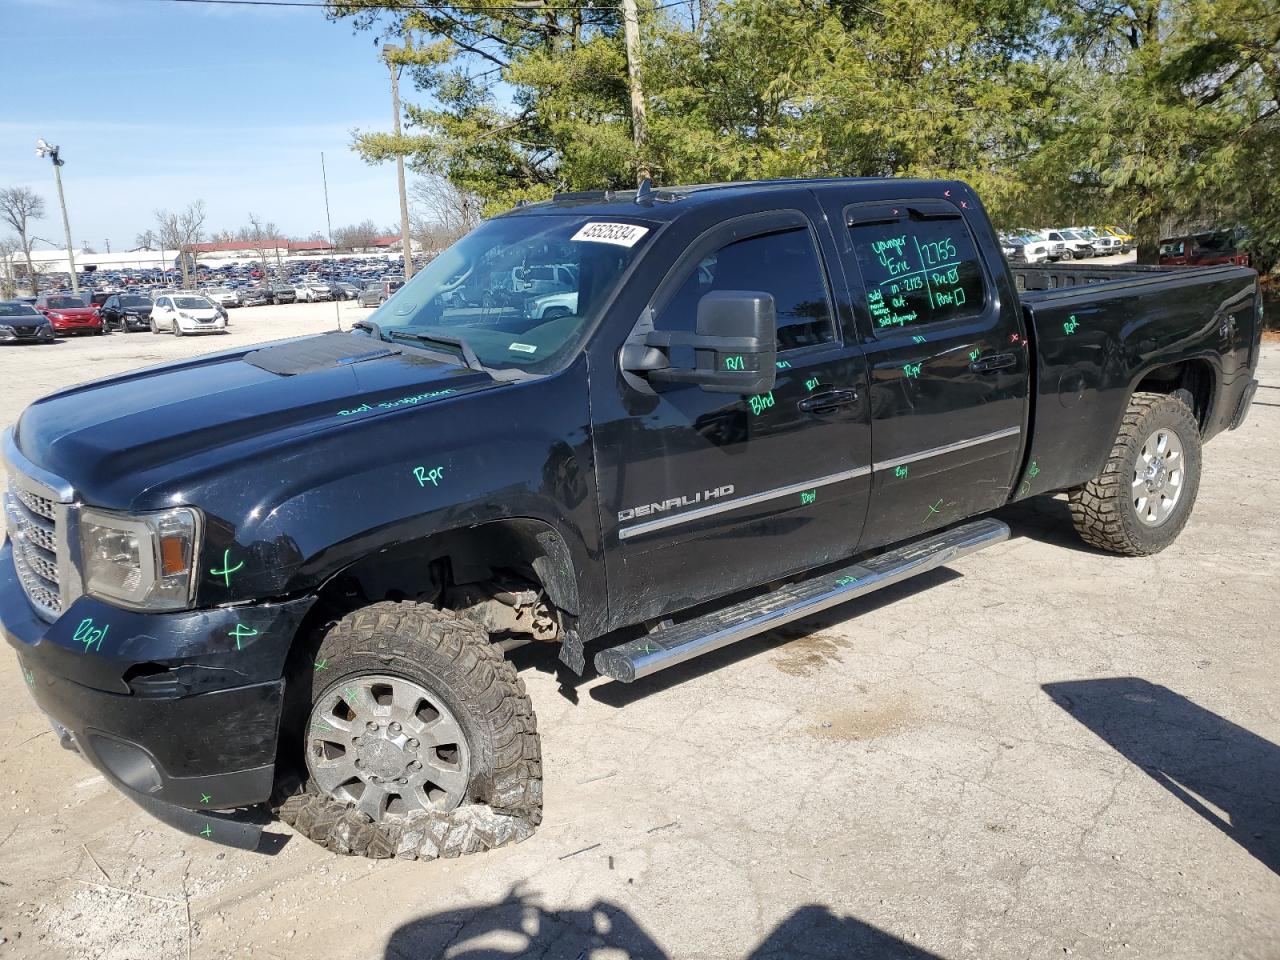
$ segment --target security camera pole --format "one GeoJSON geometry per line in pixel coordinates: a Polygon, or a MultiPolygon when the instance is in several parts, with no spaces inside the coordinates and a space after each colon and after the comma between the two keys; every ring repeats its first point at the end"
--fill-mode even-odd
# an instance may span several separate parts
{"type": "MultiPolygon", "coordinates": [[[[404,170],[404,156],[398,152],[396,158],[401,219],[402,249],[406,282],[413,277],[414,270],[404,170]]],[[[393,131],[398,143],[401,136],[400,105],[398,90],[398,82],[399,68],[391,56],[403,49],[391,44],[384,44],[383,53],[390,69],[393,112],[393,131]]]]}
{"type": "Polygon", "coordinates": [[[71,233],[60,174],[60,168],[65,162],[60,157],[58,145],[50,145],[42,138],[36,141],[36,156],[42,158],[48,156],[52,161],[65,234],[67,253],[69,259],[71,283],[73,294],[79,294],[77,274],[72,246],[71,233]]]}

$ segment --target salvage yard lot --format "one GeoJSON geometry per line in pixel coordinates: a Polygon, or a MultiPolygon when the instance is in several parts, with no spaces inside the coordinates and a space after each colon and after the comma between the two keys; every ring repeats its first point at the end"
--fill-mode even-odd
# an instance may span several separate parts
{"type": "MultiPolygon", "coordinates": [[[[540,719],[546,790],[544,824],[528,842],[492,853],[439,863],[377,862],[332,856],[278,825],[275,855],[249,854],[204,843],[152,821],[73,754],[61,750],[28,697],[12,654],[0,652],[0,699],[10,707],[0,754],[0,958],[299,958],[422,960],[439,956],[585,958],[1029,958],[1280,958],[1280,643],[1280,516],[1274,492],[1280,449],[1280,344],[1264,348],[1258,400],[1246,425],[1208,444],[1198,506],[1181,538],[1160,556],[1133,560],[1098,554],[1075,540],[1063,499],[1040,498],[1001,512],[1014,538],[922,578],[629,686],[558,676],[549,651],[527,647],[515,652],[540,719]]],[[[335,305],[324,303],[232,311],[232,334],[204,339],[131,334],[0,349],[0,426],[40,395],[90,378],[263,340],[335,328],[335,305]]],[[[370,312],[345,303],[337,305],[345,327],[370,312]]]]}

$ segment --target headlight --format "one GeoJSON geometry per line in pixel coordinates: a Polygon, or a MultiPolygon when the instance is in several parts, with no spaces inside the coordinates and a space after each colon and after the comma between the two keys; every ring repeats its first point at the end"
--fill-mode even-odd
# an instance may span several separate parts
{"type": "Polygon", "coordinates": [[[186,609],[191,603],[194,578],[194,561],[200,530],[201,515],[194,508],[175,508],[164,512],[131,516],[89,509],[82,510],[80,521],[81,563],[86,593],[130,608],[144,610],[186,609]]]}

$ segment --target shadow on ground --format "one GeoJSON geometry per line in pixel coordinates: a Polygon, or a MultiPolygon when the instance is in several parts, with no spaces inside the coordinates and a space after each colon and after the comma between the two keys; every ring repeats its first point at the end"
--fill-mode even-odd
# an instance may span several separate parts
{"type": "Polygon", "coordinates": [[[1043,688],[1055,702],[1194,811],[1227,835],[1273,872],[1280,875],[1280,747],[1202,707],[1168,688],[1137,678],[1110,678],[1045,684],[1043,688]]]}
{"type": "MultiPolygon", "coordinates": [[[[590,960],[598,950],[601,956],[630,960],[670,960],[687,952],[675,947],[670,955],[620,906],[601,900],[585,909],[548,911],[536,902],[537,896],[513,888],[502,901],[421,917],[394,930],[386,947],[385,960],[590,960]]],[[[742,955],[744,960],[937,960],[941,959],[855,918],[838,916],[822,905],[807,905],[796,910],[752,951],[742,955]]]]}

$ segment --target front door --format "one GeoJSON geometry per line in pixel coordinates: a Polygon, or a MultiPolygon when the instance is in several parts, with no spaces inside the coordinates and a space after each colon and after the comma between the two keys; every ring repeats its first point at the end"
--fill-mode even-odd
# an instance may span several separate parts
{"type": "Polygon", "coordinates": [[[724,222],[696,239],[659,285],[647,313],[658,331],[693,332],[699,299],[714,291],[764,291],[774,296],[777,318],[776,384],[768,393],[750,397],[708,392],[695,385],[655,384],[651,395],[634,389],[624,378],[593,377],[594,432],[612,623],[618,625],[656,618],[741,589],[761,585],[852,554],[867,510],[870,444],[867,422],[865,366],[861,351],[840,320],[849,314],[846,296],[832,297],[831,266],[845,289],[836,249],[811,195],[805,193],[804,209],[776,210],[724,222]]]}
{"type": "Polygon", "coordinates": [[[932,199],[881,204],[830,205],[831,222],[843,225],[844,253],[871,377],[870,402],[873,455],[872,505],[861,546],[865,549],[908,538],[1000,506],[1008,500],[1021,454],[1027,400],[1028,354],[1020,309],[1004,271],[995,276],[986,265],[1003,261],[989,230],[972,230],[963,211],[948,200],[932,199]]]}

